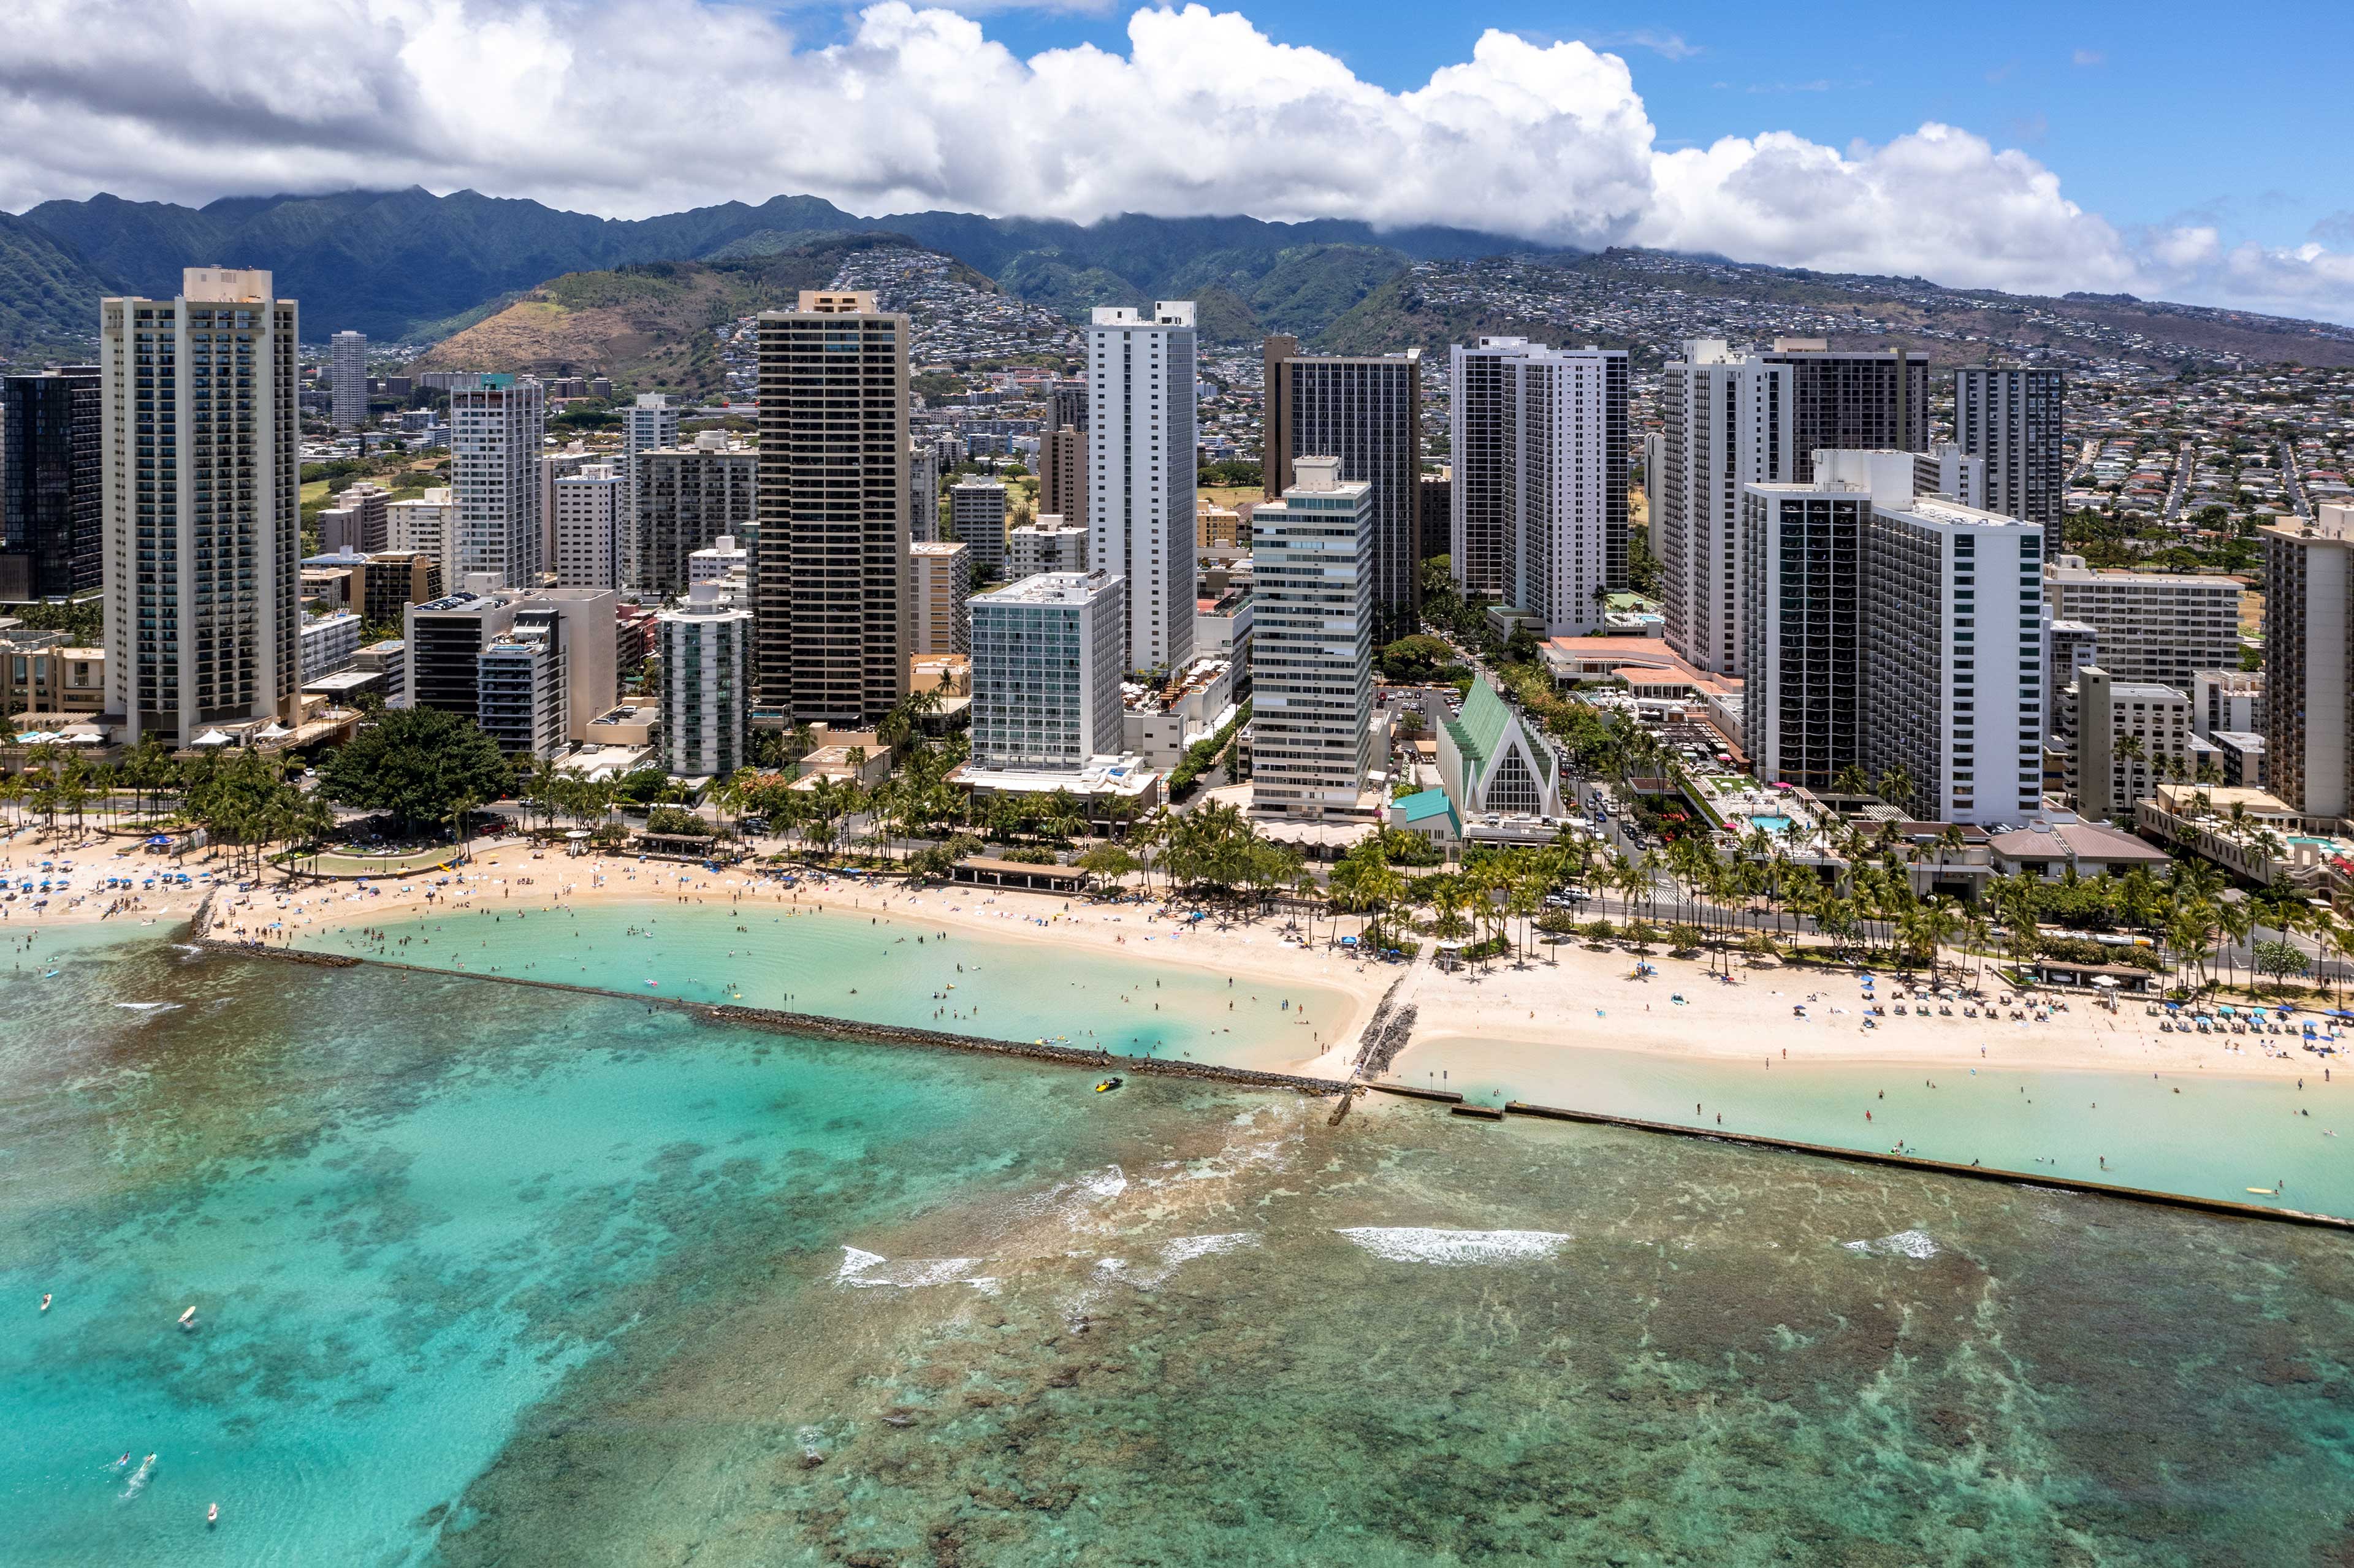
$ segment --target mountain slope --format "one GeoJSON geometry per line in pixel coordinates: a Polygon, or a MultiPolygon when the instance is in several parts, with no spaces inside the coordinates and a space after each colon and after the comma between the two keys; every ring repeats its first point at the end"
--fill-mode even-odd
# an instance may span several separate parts
{"type": "Polygon", "coordinates": [[[122,291],[118,284],[90,265],[77,250],[24,219],[0,213],[0,344],[17,345],[94,336],[98,330],[98,302],[107,294],[122,291]]]}
{"type": "Polygon", "coordinates": [[[729,259],[740,241],[771,251],[825,233],[898,233],[1003,281],[1013,270],[1044,281],[1042,292],[1015,291],[1064,305],[1163,297],[1214,254],[1235,259],[1207,281],[1242,287],[1289,251],[1349,246],[1416,260],[1492,254],[1511,243],[1498,237],[1435,228],[1380,235],[1366,224],[1336,220],[1279,225],[1246,217],[1167,219],[1131,215],[1092,225],[938,212],[860,218],[813,196],[779,196],[756,207],[736,202],[637,221],[610,220],[461,190],[445,197],[415,189],[308,196],[226,198],[198,209],[101,196],[81,202],[50,201],[28,210],[24,219],[87,256],[93,268],[143,293],[172,293],[184,266],[218,263],[270,268],[280,291],[302,301],[306,336],[317,339],[346,327],[397,341],[567,272],[608,270],[636,261],[729,259]]]}
{"type": "Polygon", "coordinates": [[[760,310],[790,306],[801,289],[825,287],[855,251],[906,246],[897,236],[860,234],[837,237],[751,259],[711,263],[683,261],[632,262],[613,270],[567,273],[528,291],[511,304],[440,343],[409,366],[411,372],[499,370],[553,375],[610,375],[626,387],[658,387],[701,395],[715,395],[724,388],[724,372],[712,328],[760,310]]]}

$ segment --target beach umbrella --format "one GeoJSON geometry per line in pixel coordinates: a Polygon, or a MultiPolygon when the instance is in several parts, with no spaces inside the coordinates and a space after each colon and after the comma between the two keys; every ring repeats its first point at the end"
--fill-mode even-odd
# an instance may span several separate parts
{"type": "Polygon", "coordinates": [[[2098,987],[2114,989],[2118,983],[2112,976],[2095,976],[2092,983],[2098,987]]]}

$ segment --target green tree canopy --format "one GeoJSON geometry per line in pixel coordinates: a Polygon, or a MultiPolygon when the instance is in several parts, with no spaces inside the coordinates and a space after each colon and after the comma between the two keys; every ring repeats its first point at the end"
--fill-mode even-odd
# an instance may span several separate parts
{"type": "Polygon", "coordinates": [[[360,810],[389,812],[404,829],[417,822],[435,822],[450,816],[461,803],[480,804],[501,798],[514,788],[514,772],[494,741],[464,716],[432,708],[386,709],[349,744],[332,756],[322,771],[321,789],[330,799],[360,810]]]}

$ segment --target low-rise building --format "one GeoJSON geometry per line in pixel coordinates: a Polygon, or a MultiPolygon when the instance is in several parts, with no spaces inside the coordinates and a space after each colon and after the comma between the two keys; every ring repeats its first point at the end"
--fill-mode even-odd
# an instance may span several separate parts
{"type": "Polygon", "coordinates": [[[1061,515],[1046,514],[1031,523],[1009,530],[1006,573],[1011,581],[1047,572],[1080,572],[1087,568],[1087,530],[1083,526],[1066,524],[1061,515]]]}
{"type": "Polygon", "coordinates": [[[1214,734],[1235,715],[1233,664],[1221,658],[1200,658],[1158,687],[1130,682],[1122,683],[1121,749],[1142,758],[1154,768],[1172,768],[1181,761],[1189,747],[1214,734]]]}
{"type": "Polygon", "coordinates": [[[1459,711],[1441,725],[1437,737],[1438,768],[1444,788],[1463,823],[1489,815],[1533,819],[1558,819],[1569,814],[1561,794],[1558,758],[1541,733],[1532,733],[1522,718],[1486,679],[1474,679],[1459,711]]]}
{"type": "Polygon", "coordinates": [[[338,610],[307,619],[300,628],[300,670],[305,677],[330,673],[349,667],[358,652],[363,627],[361,618],[348,610],[338,610]]]}
{"type": "Polygon", "coordinates": [[[2129,832],[2056,812],[2034,819],[2025,827],[1992,834],[1988,842],[1992,866],[1998,875],[2029,874],[2049,881],[2060,881],[2072,868],[2081,877],[2126,873],[2137,869],[2160,873],[2171,863],[2168,854],[2129,832]]]}

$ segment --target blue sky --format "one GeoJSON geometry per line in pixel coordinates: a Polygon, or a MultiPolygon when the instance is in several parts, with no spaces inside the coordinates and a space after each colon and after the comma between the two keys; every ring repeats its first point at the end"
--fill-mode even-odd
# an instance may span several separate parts
{"type": "MultiPolygon", "coordinates": [[[[1836,147],[1860,137],[1882,143],[1935,119],[2026,152],[2061,174],[2070,197],[2123,225],[2154,225],[2198,216],[2268,245],[2296,245],[2318,222],[2354,220],[2354,161],[2347,131],[2354,98],[2354,3],[2219,6],[2174,4],[1905,4],[1543,5],[1511,0],[1446,7],[1384,0],[1341,5],[1317,0],[1260,0],[1243,8],[1272,37],[1335,53],[1361,77],[1395,91],[1419,87],[1438,65],[1467,58],[1481,31],[1495,26],[1536,39],[1578,38],[1625,57],[1665,149],[1780,128],[1836,147]]],[[[1026,9],[991,15],[990,29],[1024,54],[1081,39],[1121,48],[1128,11],[1115,6],[1092,15],[1026,9]]]]}
{"type": "Polygon", "coordinates": [[[812,193],[865,215],[936,207],[1089,221],[1120,211],[1447,224],[1575,247],[1628,244],[2029,292],[2116,291],[2354,322],[2354,164],[2344,148],[2354,1],[2251,7],[1858,4],[1546,7],[1512,0],[1455,7],[1278,0],[1141,6],[1089,0],[872,0],[854,7],[754,0],[301,0],[253,28],[253,0],[14,0],[0,64],[0,209],[96,193],[200,203],[218,196],[422,184],[631,217],[721,201],[812,193]]]}

